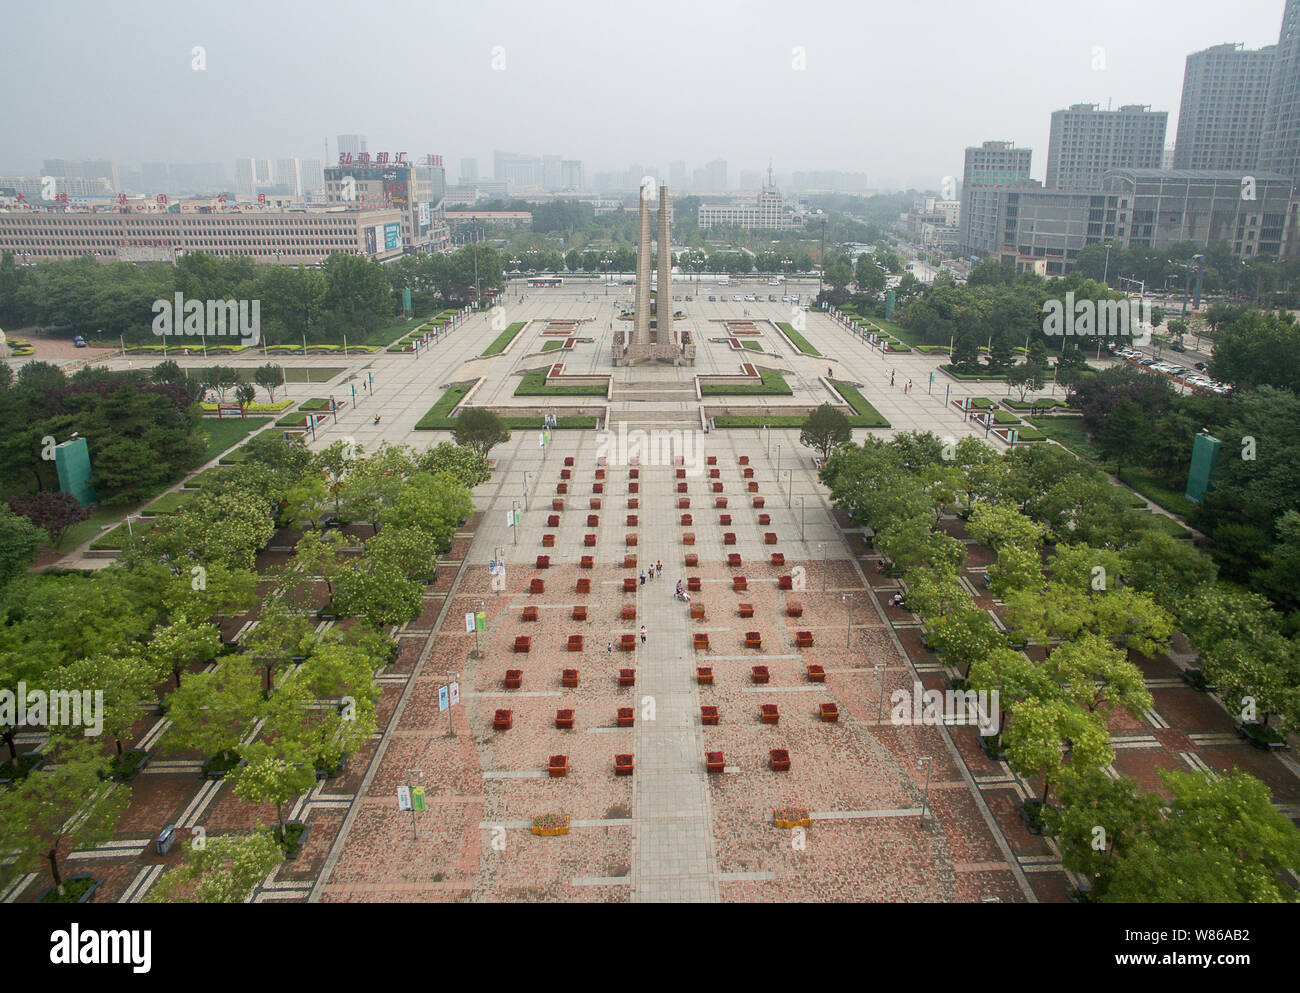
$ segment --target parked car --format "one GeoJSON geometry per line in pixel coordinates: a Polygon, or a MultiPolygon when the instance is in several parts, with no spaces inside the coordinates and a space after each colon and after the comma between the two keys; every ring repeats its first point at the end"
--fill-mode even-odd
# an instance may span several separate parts
{"type": "Polygon", "coordinates": [[[690,294],[685,296],[685,301],[688,302],[693,302],[693,298],[690,294]]]}
{"type": "Polygon", "coordinates": [[[81,336],[79,335],[74,338],[74,346],[78,348],[88,347],[86,340],[81,336]]]}
{"type": "Polygon", "coordinates": [[[1194,366],[1195,369],[1199,371],[1203,371],[1207,369],[1206,363],[1202,362],[1197,362],[1194,366]]]}
{"type": "Polygon", "coordinates": [[[716,302],[716,297],[715,295],[711,295],[709,296],[708,297],[708,301],[711,302],[716,302]]]}
{"type": "Polygon", "coordinates": [[[790,302],[790,297],[787,295],[783,295],[781,298],[781,302],[786,303],[790,302]]]}
{"type": "Polygon", "coordinates": [[[1186,347],[1180,340],[1174,340],[1169,346],[1172,351],[1180,352],[1186,352],[1186,347]]]}
{"type": "Polygon", "coordinates": [[[733,302],[742,302],[742,296],[739,294],[735,294],[733,297],[733,302]]]}
{"type": "Polygon", "coordinates": [[[777,302],[777,298],[778,299],[776,295],[769,295],[768,297],[768,301],[771,302],[777,302]]]}

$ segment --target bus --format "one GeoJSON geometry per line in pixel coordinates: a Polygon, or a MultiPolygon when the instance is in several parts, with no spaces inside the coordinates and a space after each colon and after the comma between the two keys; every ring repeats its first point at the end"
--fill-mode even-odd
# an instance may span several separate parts
{"type": "Polygon", "coordinates": [[[557,287],[561,286],[563,282],[562,278],[555,276],[539,276],[528,278],[528,284],[529,288],[542,287],[557,287]]]}

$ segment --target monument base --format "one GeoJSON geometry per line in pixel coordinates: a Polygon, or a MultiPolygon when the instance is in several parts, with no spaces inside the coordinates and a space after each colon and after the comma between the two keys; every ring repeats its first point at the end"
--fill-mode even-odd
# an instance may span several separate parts
{"type": "Polygon", "coordinates": [[[695,365],[695,346],[691,344],[680,346],[668,343],[632,343],[622,350],[615,346],[613,361],[615,366],[628,366],[648,362],[661,362],[676,365],[695,365]]]}

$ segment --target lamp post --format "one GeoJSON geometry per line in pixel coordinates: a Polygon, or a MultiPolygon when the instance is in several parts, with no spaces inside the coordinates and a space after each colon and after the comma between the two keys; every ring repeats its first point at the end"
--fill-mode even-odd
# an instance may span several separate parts
{"type": "Polygon", "coordinates": [[[788,482],[787,507],[792,509],[792,499],[793,477],[793,470],[785,470],[786,473],[789,478],[788,482]]]}
{"type": "Polygon", "coordinates": [[[523,505],[524,510],[528,511],[528,493],[530,472],[525,471],[524,476],[523,505]]]}
{"type": "MultiPolygon", "coordinates": [[[[416,777],[422,787],[423,783],[423,769],[408,770],[408,780],[407,784],[408,790],[413,796],[416,777]]],[[[416,823],[415,808],[413,801],[411,808],[412,822],[413,840],[418,840],[418,835],[416,823]]]]}
{"type": "Polygon", "coordinates": [[[885,664],[875,664],[873,667],[879,678],[877,719],[877,723],[881,723],[883,711],[884,687],[884,674],[887,668],[885,664]]]}
{"type": "Polygon", "coordinates": [[[852,593],[842,594],[841,601],[847,603],[848,608],[846,628],[846,648],[851,647],[851,637],[852,615],[853,597],[852,593]]]}
{"type": "Polygon", "coordinates": [[[928,786],[930,778],[930,770],[933,760],[931,756],[923,756],[918,758],[917,763],[917,769],[924,767],[926,771],[925,783],[923,793],[923,802],[920,817],[923,826],[925,822],[925,818],[928,806],[928,786]]]}
{"type": "Polygon", "coordinates": [[[778,480],[781,469],[780,471],[781,453],[781,445],[779,442],[776,446],[777,454],[777,467],[778,480]]]}
{"type": "Polygon", "coordinates": [[[827,586],[827,559],[824,542],[818,542],[818,549],[822,559],[823,589],[825,593],[827,586]]]}
{"type": "Polygon", "coordinates": [[[801,527],[801,542],[806,541],[805,534],[805,497],[801,494],[801,513],[800,517],[801,527]]]}

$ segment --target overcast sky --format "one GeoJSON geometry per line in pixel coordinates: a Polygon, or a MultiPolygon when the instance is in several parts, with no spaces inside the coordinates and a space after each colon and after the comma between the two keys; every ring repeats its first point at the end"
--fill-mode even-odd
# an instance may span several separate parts
{"type": "Polygon", "coordinates": [[[1044,178],[1050,112],[1073,103],[1147,104],[1169,112],[1168,145],[1174,142],[1185,56],[1210,45],[1239,41],[1252,49],[1277,42],[1284,0],[1235,0],[1231,4],[1161,0],[804,0],[800,2],[564,0],[336,0],[42,0],[7,4],[0,41],[0,173],[36,175],[44,158],[111,158],[123,169],[142,161],[222,161],[231,177],[237,156],[322,158],[339,133],[363,132],[375,151],[442,154],[453,182],[462,156],[478,156],[480,177],[492,175],[492,149],[582,159],[587,173],[685,160],[689,170],[723,157],[733,185],[740,169],[764,168],[771,157],[778,172],[820,169],[865,171],[873,184],[937,187],[943,174],[961,175],[963,147],[994,138],[1033,148],[1033,175],[1044,178]],[[206,69],[192,69],[194,46],[206,49],[206,69]],[[1094,69],[1094,48],[1101,47],[1105,68],[1094,69]]]}

